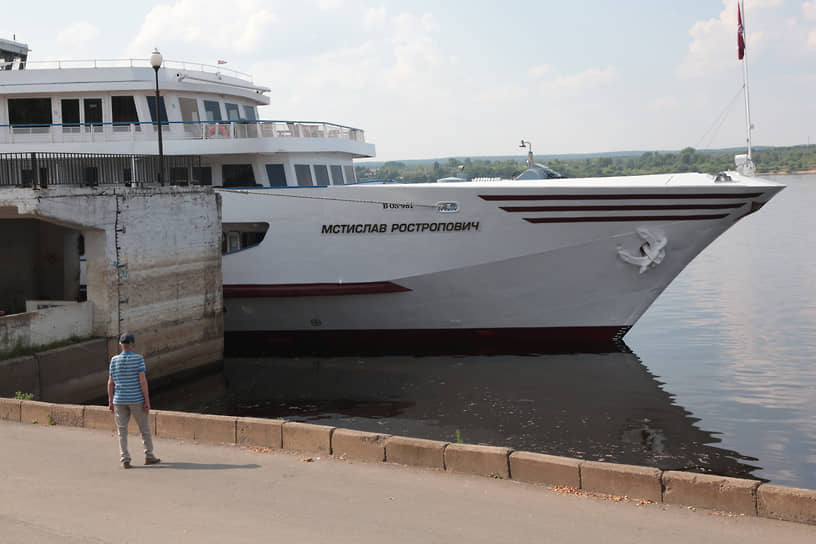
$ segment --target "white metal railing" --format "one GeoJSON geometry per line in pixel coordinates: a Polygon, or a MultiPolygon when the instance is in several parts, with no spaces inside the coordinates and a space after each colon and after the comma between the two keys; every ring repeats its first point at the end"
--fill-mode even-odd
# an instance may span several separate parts
{"type": "MultiPolygon", "coordinates": [[[[195,140],[281,138],[329,138],[361,142],[365,142],[364,130],[330,123],[314,122],[262,120],[256,121],[236,120],[225,121],[191,122],[170,121],[162,123],[162,135],[164,140],[195,140]]],[[[155,140],[157,128],[152,122],[137,123],[54,124],[50,125],[0,125],[0,144],[37,143],[84,143],[114,141],[128,141],[155,140]]]]}
{"type": "MultiPolygon", "coordinates": [[[[66,60],[52,59],[54,60],[25,61],[25,70],[36,69],[65,69],[88,68],[104,68],[141,67],[152,68],[149,59],[76,59],[66,60]]],[[[226,68],[221,65],[211,65],[200,63],[194,63],[182,61],[166,60],[162,64],[162,68],[178,69],[223,74],[247,81],[251,83],[253,79],[251,75],[239,71],[226,68]]],[[[13,61],[4,64],[13,64],[13,61]]]]}

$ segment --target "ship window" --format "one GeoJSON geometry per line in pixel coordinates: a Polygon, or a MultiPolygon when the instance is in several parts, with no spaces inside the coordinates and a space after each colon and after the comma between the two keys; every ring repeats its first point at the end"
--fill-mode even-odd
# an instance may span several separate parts
{"type": "Polygon", "coordinates": [[[263,240],[269,228],[269,224],[265,222],[260,222],[256,223],[222,223],[222,252],[230,252],[260,244],[263,240]]]}
{"type": "Polygon", "coordinates": [[[226,164],[222,166],[222,187],[238,187],[255,186],[254,172],[250,164],[226,164]]]}
{"type": "Polygon", "coordinates": [[[220,105],[217,101],[206,101],[206,99],[203,103],[205,112],[206,120],[209,121],[221,121],[222,119],[220,105]]]}
{"type": "Polygon", "coordinates": [[[333,184],[340,185],[344,184],[343,175],[341,166],[337,165],[331,165],[330,167],[332,179],[333,184]]]}
{"type": "Polygon", "coordinates": [[[267,174],[270,186],[278,186],[282,187],[287,185],[284,166],[283,164],[267,164],[266,167],[267,174]]]}
{"type": "Polygon", "coordinates": [[[114,127],[114,131],[130,131],[129,124],[134,124],[137,131],[140,129],[138,116],[133,96],[111,96],[111,102],[112,120],[114,127]]]}
{"type": "Polygon", "coordinates": [[[79,110],[79,99],[62,99],[61,103],[63,132],[79,132],[80,115],[79,110]]]}
{"type": "Polygon", "coordinates": [[[314,168],[317,185],[330,185],[328,170],[326,165],[314,165],[314,168]]]}
{"type": "Polygon", "coordinates": [[[201,138],[201,128],[197,101],[192,98],[179,97],[179,101],[180,109],[185,133],[197,138],[201,138]]]}
{"type": "MultiPolygon", "coordinates": [[[[152,123],[156,125],[156,97],[148,95],[147,98],[148,105],[152,123]]],[[[159,104],[160,110],[161,120],[162,124],[166,124],[168,120],[165,106],[164,97],[160,96],[159,104]]]]}
{"type": "Polygon", "coordinates": [[[212,185],[212,170],[209,166],[207,167],[193,167],[193,182],[196,182],[200,185],[212,185]]]}
{"type": "Polygon", "coordinates": [[[250,120],[257,120],[257,114],[254,106],[250,106],[244,105],[245,119],[250,120]]]}
{"type": "Polygon", "coordinates": [[[92,124],[97,125],[101,124],[103,119],[102,114],[102,103],[101,99],[87,99],[83,99],[84,111],[84,120],[86,125],[92,124]]]}
{"type": "Polygon", "coordinates": [[[16,99],[8,98],[9,125],[48,125],[52,124],[51,103],[51,98],[20,98],[16,99]]]}
{"type": "Polygon", "coordinates": [[[296,174],[297,182],[299,186],[312,186],[313,184],[310,166],[308,165],[295,165],[295,170],[296,174]]]}
{"type": "Polygon", "coordinates": [[[240,117],[238,105],[230,103],[225,103],[226,112],[228,120],[238,120],[240,117]]]}
{"type": "Polygon", "coordinates": [[[356,181],[354,167],[351,165],[344,165],[344,170],[346,179],[346,183],[355,183],[356,181]]]}

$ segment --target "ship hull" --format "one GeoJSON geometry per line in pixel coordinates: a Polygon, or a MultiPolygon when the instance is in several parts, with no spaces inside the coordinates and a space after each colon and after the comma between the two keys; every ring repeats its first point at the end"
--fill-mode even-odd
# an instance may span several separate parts
{"type": "Polygon", "coordinates": [[[286,231],[269,233],[258,246],[223,256],[225,327],[230,352],[252,345],[283,351],[489,351],[498,347],[538,351],[569,345],[585,345],[619,340],[690,261],[730,226],[765,203],[782,186],[758,180],[729,184],[702,183],[708,176],[681,178],[675,187],[658,186],[656,176],[601,182],[595,180],[543,183],[473,183],[324,188],[299,191],[294,199],[276,192],[224,192],[224,222],[257,221],[288,225],[286,231]],[[455,205],[456,213],[442,212],[440,204],[455,205]]]}

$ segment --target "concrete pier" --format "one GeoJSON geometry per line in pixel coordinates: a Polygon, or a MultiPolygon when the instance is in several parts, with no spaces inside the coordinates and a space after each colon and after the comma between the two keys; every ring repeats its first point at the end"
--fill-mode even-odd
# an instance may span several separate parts
{"type": "Polygon", "coordinates": [[[123,330],[136,334],[138,350],[149,359],[151,380],[221,360],[223,351],[220,200],[211,187],[127,187],[122,185],[102,187],[51,186],[41,189],[17,187],[0,189],[0,250],[5,256],[0,273],[0,318],[0,352],[34,348],[73,338],[104,338],[106,355],[86,368],[75,366],[63,373],[69,379],[88,378],[81,388],[94,387],[103,392],[107,359],[118,351],[117,338],[123,330]],[[87,289],[87,301],[81,301],[81,287],[87,289]]]}

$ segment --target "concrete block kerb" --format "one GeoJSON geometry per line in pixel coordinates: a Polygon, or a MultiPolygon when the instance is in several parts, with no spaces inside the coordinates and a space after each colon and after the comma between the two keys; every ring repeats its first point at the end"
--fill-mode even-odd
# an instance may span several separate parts
{"type": "Polygon", "coordinates": [[[345,429],[335,429],[331,437],[331,445],[332,453],[336,456],[342,456],[346,458],[374,462],[381,462],[385,461],[386,451],[386,440],[390,437],[388,435],[345,429]]]}
{"type": "Polygon", "coordinates": [[[509,460],[511,449],[503,447],[462,444],[449,444],[444,449],[444,464],[447,471],[467,473],[509,479],[511,474],[509,460]]]}
{"type": "Polygon", "coordinates": [[[16,399],[0,398],[0,420],[5,420],[17,422],[21,422],[21,411],[22,401],[16,399]]]}
{"type": "Polygon", "coordinates": [[[662,476],[664,488],[663,503],[689,505],[755,516],[757,512],[756,505],[756,492],[760,482],[756,481],[703,474],[674,471],[665,471],[662,476]]]}
{"type": "Polygon", "coordinates": [[[280,449],[283,447],[282,440],[282,429],[284,422],[283,420],[270,420],[259,418],[243,417],[237,419],[236,426],[236,440],[238,444],[265,448],[280,449]]]}
{"type": "Polygon", "coordinates": [[[386,439],[386,462],[445,470],[444,451],[448,443],[439,441],[395,436],[386,439]]]}
{"type": "Polygon", "coordinates": [[[757,514],[762,517],[816,524],[816,490],[802,489],[765,484],[761,484],[757,491],[757,514]]]}
{"type": "Polygon", "coordinates": [[[512,452],[509,457],[511,479],[525,482],[558,486],[567,486],[577,489],[581,487],[580,468],[582,461],[575,459],[528,452],[512,452]]]}
{"type": "Polygon", "coordinates": [[[286,450],[321,453],[330,454],[332,450],[331,437],[334,427],[287,421],[282,425],[282,447],[286,450]]]}
{"type": "Polygon", "coordinates": [[[588,491],[615,495],[619,495],[659,502],[663,499],[662,494],[661,471],[655,468],[618,464],[613,464],[591,461],[587,461],[580,465],[581,488],[588,491]]]}

